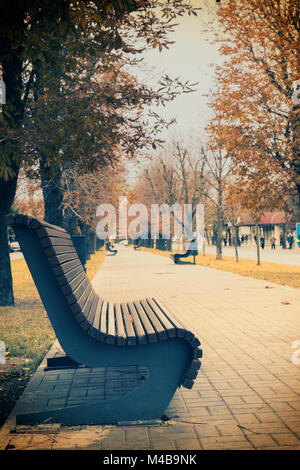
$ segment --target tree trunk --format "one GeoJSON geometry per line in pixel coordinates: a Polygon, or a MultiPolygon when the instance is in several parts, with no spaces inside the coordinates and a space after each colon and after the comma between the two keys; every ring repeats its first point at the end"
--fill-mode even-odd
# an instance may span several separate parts
{"type": "Polygon", "coordinates": [[[42,155],[42,160],[40,161],[41,181],[41,186],[43,193],[44,202],[45,210],[44,218],[48,223],[59,226],[63,227],[64,223],[63,212],[63,194],[62,171],[58,168],[56,168],[54,177],[49,174],[49,167],[46,166],[46,160],[42,155]]]}
{"type": "MultiPolygon", "coordinates": [[[[14,305],[13,287],[10,260],[7,236],[7,227],[5,223],[5,217],[10,211],[15,195],[17,184],[20,162],[18,153],[19,149],[15,148],[15,154],[8,154],[8,148],[5,148],[6,142],[0,143],[2,152],[8,156],[8,165],[15,174],[5,182],[5,178],[0,178],[0,306],[14,305]]],[[[2,44],[2,53],[5,49],[7,53],[5,58],[2,62],[3,78],[6,85],[6,104],[2,106],[8,113],[2,116],[6,120],[9,127],[16,130],[20,127],[24,112],[24,108],[22,100],[22,62],[19,58],[20,49],[12,50],[10,43],[2,44]]],[[[8,142],[12,147],[16,147],[15,142],[8,142]]]]}
{"type": "Polygon", "coordinates": [[[260,247],[259,242],[260,242],[259,239],[259,228],[257,223],[256,226],[256,237],[257,253],[257,265],[260,265],[260,250],[259,245],[260,247]]]}
{"type": "Polygon", "coordinates": [[[222,227],[223,229],[222,222],[222,213],[218,208],[217,219],[217,228],[216,247],[216,258],[217,260],[221,260],[222,258],[222,227]]]}
{"type": "Polygon", "coordinates": [[[0,202],[0,306],[14,305],[13,284],[12,279],[10,259],[8,244],[7,230],[7,226],[5,222],[5,217],[9,212],[15,195],[18,176],[18,171],[15,167],[16,176],[5,183],[2,178],[0,181],[0,195],[1,193],[0,202]]]}
{"type": "Polygon", "coordinates": [[[234,240],[235,248],[235,254],[236,262],[237,264],[239,262],[238,247],[239,230],[237,226],[235,228],[235,242],[234,240]]]}

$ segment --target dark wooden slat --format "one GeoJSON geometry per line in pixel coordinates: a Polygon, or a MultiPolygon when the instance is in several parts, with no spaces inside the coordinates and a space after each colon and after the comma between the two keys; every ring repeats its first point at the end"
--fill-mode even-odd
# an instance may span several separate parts
{"type": "Polygon", "coordinates": [[[158,319],[163,325],[166,330],[169,337],[170,338],[175,338],[176,336],[176,330],[174,326],[170,321],[168,318],[154,302],[152,298],[147,298],[146,300],[149,305],[158,319]]]}
{"type": "Polygon", "coordinates": [[[84,315],[86,318],[86,320],[82,323],[79,325],[86,331],[90,329],[92,324],[91,323],[90,319],[95,317],[94,316],[97,304],[99,299],[98,295],[94,292],[94,295],[89,305],[89,308],[86,308],[84,314],[84,315]]]}
{"type": "Polygon", "coordinates": [[[145,312],[139,303],[140,302],[133,302],[134,305],[137,311],[144,328],[147,339],[149,343],[156,343],[158,340],[157,335],[154,329],[145,312]]]}
{"type": "Polygon", "coordinates": [[[126,303],[121,303],[121,309],[123,317],[125,327],[127,336],[127,343],[129,346],[138,344],[137,343],[137,339],[135,331],[133,325],[133,319],[128,310],[128,307],[126,303]]]}
{"type": "Polygon", "coordinates": [[[64,263],[72,260],[79,259],[77,253],[75,252],[71,252],[73,253],[64,253],[66,254],[55,255],[47,259],[52,267],[63,264],[64,263]]]}
{"type": "Polygon", "coordinates": [[[88,335],[89,333],[92,337],[96,337],[98,335],[100,322],[102,306],[103,306],[103,299],[98,298],[100,299],[99,300],[96,306],[94,317],[90,319],[91,327],[88,331],[88,335]]]}
{"type": "Polygon", "coordinates": [[[126,333],[124,325],[123,318],[120,305],[116,303],[115,308],[116,325],[117,345],[120,346],[125,346],[126,344],[127,336],[126,338],[126,333]]]}
{"type": "Polygon", "coordinates": [[[132,317],[133,321],[134,328],[137,339],[138,344],[147,344],[147,337],[145,331],[145,330],[134,305],[132,301],[127,303],[128,310],[132,317]]]}
{"type": "Polygon", "coordinates": [[[195,359],[191,361],[190,366],[190,367],[194,369],[199,370],[201,366],[201,362],[197,359],[195,359]]]}
{"type": "Polygon", "coordinates": [[[201,344],[198,338],[194,336],[195,337],[191,340],[190,341],[191,344],[194,349],[198,347],[201,344]]]}
{"type": "Polygon", "coordinates": [[[5,223],[8,225],[12,225],[14,224],[16,219],[15,218],[15,214],[8,214],[5,218],[5,223]]]}
{"type": "Polygon", "coordinates": [[[164,327],[158,319],[157,317],[146,301],[147,300],[142,300],[139,302],[147,314],[148,318],[156,332],[158,336],[158,339],[163,341],[168,339],[168,336],[166,331],[164,327]]]}
{"type": "Polygon", "coordinates": [[[62,245],[66,246],[70,246],[74,247],[73,243],[71,239],[65,239],[57,237],[48,237],[40,239],[41,244],[44,248],[52,246],[62,245]]]}
{"type": "Polygon", "coordinates": [[[153,298],[154,303],[159,307],[164,314],[174,326],[176,330],[176,336],[179,337],[184,337],[186,333],[186,330],[183,325],[179,322],[175,316],[170,313],[162,303],[157,300],[153,298]]]}
{"type": "Polygon", "coordinates": [[[70,294],[66,296],[66,298],[69,304],[71,305],[79,300],[85,289],[86,289],[90,282],[88,278],[86,276],[81,282],[70,294]]]}
{"type": "Polygon", "coordinates": [[[32,220],[30,216],[21,214],[16,214],[15,217],[15,223],[22,224],[29,226],[32,220]]]}
{"type": "Polygon", "coordinates": [[[100,317],[98,335],[97,333],[97,338],[104,342],[105,342],[107,331],[107,316],[108,302],[104,300],[102,305],[100,317]]]}
{"type": "Polygon", "coordinates": [[[94,319],[95,316],[98,303],[101,300],[102,302],[102,299],[100,299],[98,295],[95,295],[93,302],[91,306],[90,310],[87,315],[87,321],[89,325],[89,329],[92,327],[94,319]]]}
{"type": "Polygon", "coordinates": [[[192,389],[193,385],[194,385],[194,381],[193,380],[189,378],[185,378],[182,384],[182,386],[188,389],[192,389]]]}
{"type": "Polygon", "coordinates": [[[95,297],[98,297],[93,289],[92,292],[90,296],[88,297],[87,301],[81,311],[84,320],[80,325],[84,330],[88,329],[90,326],[89,322],[87,320],[88,315],[91,308],[93,304],[95,297]]]}
{"type": "Polygon", "coordinates": [[[79,313],[82,309],[88,297],[92,291],[93,290],[91,284],[88,284],[87,286],[78,300],[70,306],[70,308],[73,314],[75,314],[79,313]]]}
{"type": "Polygon", "coordinates": [[[116,340],[116,334],[115,317],[115,313],[114,304],[110,302],[108,303],[107,318],[107,333],[105,342],[112,345],[115,344],[116,340]]]}
{"type": "Polygon", "coordinates": [[[32,228],[34,230],[45,227],[51,229],[67,233],[65,232],[67,231],[63,228],[59,226],[54,225],[38,219],[34,219],[30,217],[30,228],[32,228]]]}
{"type": "Polygon", "coordinates": [[[190,368],[186,371],[185,376],[185,378],[194,379],[196,378],[198,374],[198,370],[191,368],[190,368]]]}
{"type": "Polygon", "coordinates": [[[155,299],[153,299],[154,301],[174,325],[176,328],[177,335],[178,337],[182,337],[189,342],[190,342],[192,347],[195,348],[199,345],[200,345],[200,342],[191,331],[187,329],[187,328],[183,323],[183,322],[178,320],[174,315],[169,312],[163,304],[155,299]]]}
{"type": "MultiPolygon", "coordinates": [[[[88,304],[93,297],[95,293],[94,292],[91,288],[91,290],[86,289],[81,299],[81,301],[83,305],[78,311],[79,312],[74,313],[74,318],[75,318],[77,322],[81,323],[85,321],[86,321],[86,316],[85,318],[83,307],[88,304]]],[[[70,307],[72,311],[72,309],[74,304],[70,307]]]]}
{"type": "Polygon", "coordinates": [[[86,272],[82,271],[66,284],[63,286],[61,286],[62,291],[64,295],[67,295],[72,293],[72,291],[76,289],[76,288],[82,281],[86,276],[86,272]]]}
{"type": "Polygon", "coordinates": [[[59,230],[46,227],[42,227],[38,229],[37,228],[36,232],[39,238],[50,237],[56,237],[66,239],[70,239],[70,235],[66,232],[64,230],[64,232],[59,230]]]}
{"type": "Polygon", "coordinates": [[[197,348],[195,348],[193,354],[194,352],[194,358],[202,358],[203,353],[201,349],[197,348]]]}
{"type": "Polygon", "coordinates": [[[81,264],[80,264],[66,273],[65,273],[61,275],[56,278],[58,282],[61,287],[67,284],[79,274],[81,273],[85,273],[85,272],[81,264]]]}
{"type": "Polygon", "coordinates": [[[58,276],[65,274],[72,269],[78,266],[82,266],[80,261],[79,258],[74,260],[73,260],[54,267],[52,268],[55,275],[58,276]]]}
{"type": "Polygon", "coordinates": [[[69,253],[73,253],[77,251],[75,249],[73,246],[69,245],[65,246],[50,246],[47,248],[45,248],[45,253],[48,258],[61,254],[69,253]]]}

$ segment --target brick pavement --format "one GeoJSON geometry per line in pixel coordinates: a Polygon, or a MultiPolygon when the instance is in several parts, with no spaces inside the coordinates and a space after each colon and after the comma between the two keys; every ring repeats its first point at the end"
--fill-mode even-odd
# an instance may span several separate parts
{"type": "Polygon", "coordinates": [[[31,449],[100,449],[105,450],[192,449],[300,449],[300,366],[292,363],[292,342],[300,338],[300,294],[299,290],[204,267],[189,265],[175,265],[167,258],[126,247],[120,249],[117,256],[108,256],[93,282],[97,291],[107,299],[121,301],[153,296],[161,299],[163,303],[195,331],[202,343],[204,353],[203,364],[193,390],[179,389],[165,412],[170,419],[163,424],[158,422],[112,426],[91,426],[59,427],[55,425],[15,428],[13,433],[9,432],[9,425],[4,426],[0,434],[0,448],[31,449]]]}

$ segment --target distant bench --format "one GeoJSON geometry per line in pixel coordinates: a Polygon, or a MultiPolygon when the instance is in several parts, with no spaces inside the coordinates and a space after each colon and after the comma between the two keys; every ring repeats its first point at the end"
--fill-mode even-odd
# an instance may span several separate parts
{"type": "Polygon", "coordinates": [[[195,240],[192,240],[186,252],[181,254],[180,253],[172,254],[171,253],[171,258],[172,258],[175,264],[179,264],[181,258],[186,258],[190,256],[193,256],[193,261],[195,265],[195,258],[198,254],[198,250],[193,249],[193,243],[195,243],[195,240]]]}
{"type": "Polygon", "coordinates": [[[113,255],[117,254],[117,250],[112,248],[111,244],[108,240],[105,245],[106,246],[106,250],[109,252],[115,254],[113,255]]]}
{"type": "Polygon", "coordinates": [[[45,420],[67,424],[110,424],[115,422],[157,418],[161,417],[177,388],[181,386],[191,389],[201,365],[202,352],[199,341],[192,332],[165,307],[161,302],[154,298],[118,303],[107,301],[96,294],[81,264],[69,235],[64,229],[25,215],[9,215],[6,223],[12,226],[61,347],[72,361],[93,368],[99,367],[134,366],[147,368],[149,372],[147,380],[143,372],[138,386],[132,392],[115,399],[109,399],[81,405],[65,407],[34,413],[24,413],[18,416],[18,422],[25,424],[35,424],[45,420]]]}

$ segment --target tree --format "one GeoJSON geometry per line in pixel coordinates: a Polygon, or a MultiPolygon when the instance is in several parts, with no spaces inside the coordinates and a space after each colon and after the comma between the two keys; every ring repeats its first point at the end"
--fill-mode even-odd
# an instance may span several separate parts
{"type": "Polygon", "coordinates": [[[293,105],[291,98],[293,82],[300,77],[300,59],[299,46],[300,28],[299,17],[300,9],[299,2],[288,0],[251,0],[244,2],[229,0],[219,7],[217,15],[223,36],[217,34],[221,52],[226,59],[223,65],[216,68],[216,87],[212,94],[211,105],[215,113],[210,129],[212,133],[226,141],[226,147],[235,165],[235,172],[239,179],[240,185],[250,187],[252,183],[259,182],[259,192],[256,197],[267,193],[275,195],[297,195],[299,209],[300,183],[299,129],[299,105],[293,105]]]}
{"type": "Polygon", "coordinates": [[[210,139],[205,148],[203,145],[201,150],[207,169],[205,176],[205,180],[210,190],[204,193],[215,209],[216,219],[216,259],[218,260],[222,259],[222,250],[223,228],[225,217],[225,192],[228,184],[228,180],[232,173],[232,162],[227,153],[222,147],[222,142],[219,140],[215,141],[213,134],[210,139]]]}
{"type": "MultiPolygon", "coordinates": [[[[59,89],[61,82],[61,63],[64,51],[64,45],[69,41],[72,46],[72,53],[67,57],[72,70],[76,70],[76,61],[72,61],[73,55],[98,54],[115,59],[120,50],[133,54],[139,50],[134,44],[134,40],[144,39],[149,46],[161,48],[168,45],[167,34],[172,28],[174,18],[184,12],[195,13],[195,9],[181,1],[153,2],[136,0],[99,0],[92,2],[81,0],[73,2],[62,0],[26,0],[22,2],[11,0],[3,10],[0,19],[0,61],[3,79],[6,84],[7,96],[7,104],[2,107],[0,135],[0,268],[0,301],[2,305],[10,305],[14,302],[12,288],[12,283],[5,222],[5,216],[10,210],[15,193],[20,167],[25,158],[19,136],[28,100],[38,98],[40,89],[44,90],[44,78],[50,74],[53,78],[48,88],[59,89]],[[77,44],[83,44],[78,39],[85,40],[85,47],[77,50],[77,44]],[[158,14],[152,8],[156,6],[161,7],[158,14]],[[134,16],[129,14],[135,10],[134,16]]],[[[54,167],[60,166],[54,161],[54,167]]]]}
{"type": "MultiPolygon", "coordinates": [[[[204,178],[205,166],[205,162],[202,155],[197,150],[195,143],[190,139],[185,142],[180,138],[176,138],[152,155],[151,161],[144,169],[141,173],[135,187],[136,198],[140,201],[150,206],[151,203],[162,204],[166,204],[170,207],[175,204],[179,205],[183,208],[184,204],[190,204],[192,209],[192,219],[194,219],[197,204],[204,201],[204,195],[205,183],[204,178]]],[[[184,227],[183,221],[179,220],[175,212],[170,215],[184,227]]]]}

